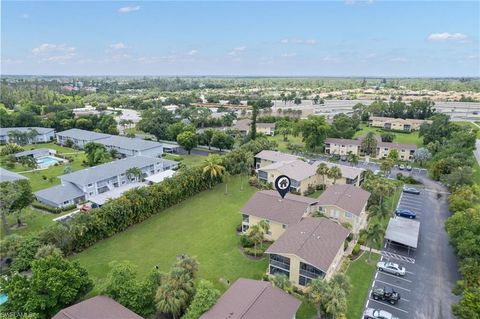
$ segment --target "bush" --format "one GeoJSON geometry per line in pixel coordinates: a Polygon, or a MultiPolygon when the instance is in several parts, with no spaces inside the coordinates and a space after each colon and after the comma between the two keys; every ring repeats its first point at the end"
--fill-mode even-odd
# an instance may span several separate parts
{"type": "Polygon", "coordinates": [[[421,182],[420,182],[411,176],[406,176],[399,172],[396,176],[397,180],[403,181],[404,183],[409,184],[421,184],[421,182]]]}
{"type": "Polygon", "coordinates": [[[240,238],[240,242],[241,246],[245,248],[246,247],[253,247],[254,244],[250,241],[247,235],[242,235],[240,238]]]}
{"type": "Polygon", "coordinates": [[[252,176],[254,177],[250,177],[248,182],[250,186],[258,188],[260,188],[260,183],[258,179],[256,178],[258,177],[252,176]]]}
{"type": "Polygon", "coordinates": [[[0,154],[2,156],[13,154],[24,151],[24,148],[17,144],[13,143],[9,143],[5,145],[1,148],[0,154]]]}
{"type": "Polygon", "coordinates": [[[348,238],[345,240],[350,241],[353,239],[353,235],[351,232],[347,237],[348,238]]]}
{"type": "Polygon", "coordinates": [[[361,247],[360,247],[361,245],[357,243],[354,247],[352,251],[352,257],[356,257],[360,252],[361,251],[361,247]]]}
{"type": "Polygon", "coordinates": [[[43,180],[47,180],[47,176],[46,175],[42,175],[42,178],[43,180]]]}
{"type": "Polygon", "coordinates": [[[347,270],[351,262],[351,259],[347,258],[344,258],[340,267],[340,270],[339,271],[343,273],[347,270]]]}
{"type": "Polygon", "coordinates": [[[30,205],[33,207],[38,209],[43,210],[56,214],[74,209],[77,206],[73,204],[66,206],[62,208],[59,208],[48,205],[42,203],[36,202],[34,202],[30,205]]]}
{"type": "Polygon", "coordinates": [[[241,223],[236,226],[236,230],[239,234],[242,230],[242,224],[241,223]]]}

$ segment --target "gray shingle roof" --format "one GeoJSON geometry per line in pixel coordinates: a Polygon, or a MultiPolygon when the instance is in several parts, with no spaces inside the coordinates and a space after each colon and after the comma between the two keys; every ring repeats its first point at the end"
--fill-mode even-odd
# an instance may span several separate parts
{"type": "Polygon", "coordinates": [[[35,130],[40,134],[46,134],[55,130],[53,128],[35,127],[11,127],[9,128],[0,128],[0,135],[8,135],[8,133],[12,131],[27,132],[34,129],[35,130]]]}
{"type": "Polygon", "coordinates": [[[77,139],[81,140],[92,141],[107,138],[111,136],[112,135],[90,131],[74,128],[68,130],[56,133],[57,136],[60,136],[73,139],[77,139]]]}
{"type": "Polygon", "coordinates": [[[288,225],[294,224],[301,220],[304,214],[306,213],[309,206],[315,204],[318,200],[298,195],[288,194],[283,200],[277,192],[269,190],[265,191],[261,191],[254,194],[244,206],[241,210],[241,213],[258,217],[274,221],[288,225]]]}
{"type": "Polygon", "coordinates": [[[24,176],[14,172],[9,171],[0,167],[0,182],[9,182],[18,180],[22,179],[26,179],[28,178],[24,176]]]}
{"type": "Polygon", "coordinates": [[[53,187],[38,191],[34,193],[37,198],[40,197],[52,202],[59,204],[61,204],[67,201],[72,200],[76,198],[84,196],[84,192],[76,186],[68,182],[67,182],[62,185],[53,186],[53,187]]]}
{"type": "Polygon", "coordinates": [[[30,150],[19,152],[14,154],[17,158],[25,156],[40,154],[44,154],[48,155],[50,151],[50,150],[45,148],[42,148],[38,149],[30,150]]]}
{"type": "Polygon", "coordinates": [[[225,292],[211,309],[199,318],[204,319],[290,319],[294,318],[297,311],[301,304],[301,301],[286,293],[280,289],[272,286],[270,282],[240,278],[225,292]]]}
{"type": "Polygon", "coordinates": [[[344,240],[348,237],[349,231],[334,221],[324,218],[305,218],[298,223],[288,227],[286,231],[265,251],[269,254],[292,254],[298,256],[310,264],[326,272],[329,268],[336,256],[339,250],[344,244],[344,240]]]}
{"type": "Polygon", "coordinates": [[[106,138],[102,139],[97,142],[106,146],[112,146],[121,148],[125,149],[134,150],[140,151],[154,148],[163,146],[160,143],[137,138],[131,138],[120,136],[113,135],[106,138]]]}
{"type": "Polygon", "coordinates": [[[92,183],[119,175],[123,173],[127,170],[134,167],[141,168],[155,164],[166,163],[163,159],[144,156],[133,156],[122,159],[77,171],[72,173],[60,176],[62,180],[71,182],[80,185],[84,185],[92,183]]]}
{"type": "Polygon", "coordinates": [[[61,310],[51,319],[92,319],[96,318],[109,319],[144,319],[142,317],[110,298],[105,296],[97,296],[78,303],[67,308],[61,310]]]}
{"type": "Polygon", "coordinates": [[[318,206],[329,205],[334,205],[339,207],[347,211],[356,215],[360,215],[363,209],[366,205],[370,196],[370,192],[364,190],[358,187],[351,185],[348,184],[344,185],[332,185],[327,188],[318,198],[318,206]]]}
{"type": "Polygon", "coordinates": [[[268,150],[264,150],[255,155],[255,158],[257,158],[271,161],[275,162],[282,161],[290,161],[299,159],[301,157],[294,155],[288,154],[280,152],[268,150]]]}

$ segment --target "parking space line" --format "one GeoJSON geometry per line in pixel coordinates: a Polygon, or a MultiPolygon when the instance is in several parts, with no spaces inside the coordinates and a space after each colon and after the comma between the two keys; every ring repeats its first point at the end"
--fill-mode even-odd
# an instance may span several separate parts
{"type": "Polygon", "coordinates": [[[370,298],[369,297],[370,301],[386,306],[390,307],[399,311],[401,311],[408,314],[408,311],[402,309],[391,305],[391,304],[380,302],[370,298]]]}
{"type": "Polygon", "coordinates": [[[414,273],[409,271],[404,271],[407,273],[414,275],[414,273]]]}
{"type": "Polygon", "coordinates": [[[405,302],[410,302],[410,300],[406,299],[401,297],[400,301],[401,300],[405,302]]]}
{"type": "Polygon", "coordinates": [[[391,276],[391,277],[406,281],[407,282],[412,283],[412,281],[401,277],[400,276],[396,276],[385,272],[379,272],[385,275],[391,276]]]}
{"type": "Polygon", "coordinates": [[[396,288],[404,290],[408,292],[411,292],[411,290],[400,286],[396,285],[380,280],[376,279],[378,280],[375,280],[381,283],[386,284],[390,286],[396,287],[396,288]]]}
{"type": "Polygon", "coordinates": [[[401,255],[386,251],[382,250],[381,253],[382,257],[389,258],[391,258],[406,262],[413,264],[415,264],[415,259],[413,258],[401,255]]]}

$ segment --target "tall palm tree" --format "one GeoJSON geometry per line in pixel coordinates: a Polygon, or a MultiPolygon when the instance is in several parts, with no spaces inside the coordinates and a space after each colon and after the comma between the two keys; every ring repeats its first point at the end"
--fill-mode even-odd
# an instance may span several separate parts
{"type": "Polygon", "coordinates": [[[225,190],[224,195],[228,195],[228,183],[230,182],[231,178],[231,174],[227,171],[225,171],[223,177],[223,181],[225,184],[225,190]]]}
{"type": "Polygon", "coordinates": [[[240,190],[243,191],[244,187],[244,177],[250,174],[252,168],[254,164],[254,158],[247,153],[245,153],[243,157],[243,160],[240,160],[238,164],[238,171],[239,169],[241,175],[240,176],[241,181],[240,186],[240,190]]]}
{"type": "Polygon", "coordinates": [[[370,263],[371,259],[372,245],[377,243],[381,243],[382,240],[385,232],[380,223],[376,222],[375,223],[371,223],[367,228],[365,232],[366,236],[366,241],[368,242],[369,250],[368,262],[370,263]]]}
{"type": "Polygon", "coordinates": [[[182,311],[186,305],[189,297],[187,293],[183,290],[178,288],[171,282],[167,281],[160,286],[157,291],[156,296],[156,301],[157,310],[163,313],[167,313],[172,314],[173,318],[176,319],[180,316],[182,311]]]}
{"type": "Polygon", "coordinates": [[[316,305],[317,309],[317,317],[320,318],[322,313],[323,306],[329,294],[330,287],[326,281],[321,278],[318,278],[311,281],[308,286],[307,291],[307,297],[312,303],[316,305]]]}
{"type": "Polygon", "coordinates": [[[254,225],[249,228],[247,235],[249,240],[254,243],[254,252],[255,258],[257,255],[257,245],[262,243],[264,239],[264,232],[263,228],[259,225],[254,225]]]}
{"type": "Polygon", "coordinates": [[[323,190],[325,190],[325,175],[327,175],[329,171],[327,164],[322,162],[322,163],[319,164],[317,168],[316,173],[322,176],[322,180],[323,190]]]}
{"type": "Polygon", "coordinates": [[[347,276],[343,273],[336,273],[331,279],[329,283],[332,287],[335,286],[339,287],[343,290],[348,293],[349,292],[351,288],[351,284],[348,276],[347,276]]]}
{"type": "Polygon", "coordinates": [[[217,178],[221,178],[223,175],[225,171],[225,167],[221,165],[221,159],[218,155],[214,154],[210,154],[204,162],[203,169],[203,174],[208,177],[209,181],[209,188],[211,189],[213,186],[213,180],[217,178]]]}
{"type": "Polygon", "coordinates": [[[379,202],[378,204],[369,206],[369,210],[368,219],[370,219],[374,217],[376,217],[379,219],[383,219],[387,217],[388,216],[388,212],[386,206],[384,202],[379,202]]]}
{"type": "Polygon", "coordinates": [[[340,168],[337,166],[332,166],[328,171],[327,176],[331,179],[333,179],[333,184],[335,184],[337,179],[338,179],[342,178],[342,174],[340,168]]]}
{"type": "Polygon", "coordinates": [[[130,179],[132,179],[133,178],[136,182],[137,180],[138,182],[142,175],[142,172],[140,168],[136,167],[134,167],[127,169],[125,172],[126,176],[130,179]]]}
{"type": "Polygon", "coordinates": [[[274,276],[272,282],[274,286],[287,292],[287,293],[291,293],[292,289],[292,284],[287,276],[283,274],[279,274],[274,276]]]}
{"type": "Polygon", "coordinates": [[[339,287],[333,286],[330,291],[328,298],[325,302],[325,312],[330,315],[334,318],[339,317],[345,314],[347,310],[347,305],[346,292],[339,287]]]}

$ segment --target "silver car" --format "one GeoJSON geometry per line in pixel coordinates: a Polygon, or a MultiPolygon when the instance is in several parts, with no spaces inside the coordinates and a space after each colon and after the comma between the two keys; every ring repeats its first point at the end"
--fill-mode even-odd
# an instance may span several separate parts
{"type": "Polygon", "coordinates": [[[399,318],[394,316],[390,313],[386,311],[372,308],[368,308],[364,311],[363,316],[363,318],[366,319],[399,319],[399,318]]]}
{"type": "Polygon", "coordinates": [[[393,274],[397,276],[404,276],[406,271],[404,267],[392,262],[386,262],[382,261],[377,263],[377,269],[380,271],[382,271],[393,274]]]}

